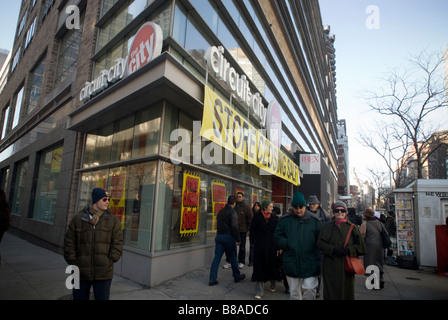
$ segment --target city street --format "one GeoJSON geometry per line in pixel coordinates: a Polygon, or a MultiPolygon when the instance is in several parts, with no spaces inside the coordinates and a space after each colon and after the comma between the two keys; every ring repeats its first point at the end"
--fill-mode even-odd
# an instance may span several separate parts
{"type": "MultiPolygon", "coordinates": [[[[0,246],[1,257],[0,274],[0,300],[71,300],[71,290],[66,289],[65,282],[68,276],[65,272],[67,264],[61,255],[31,243],[10,233],[6,233],[0,246]]],[[[255,283],[250,281],[252,267],[243,267],[242,272],[246,274],[246,279],[239,283],[234,283],[231,270],[219,268],[218,275],[219,284],[212,287],[208,286],[209,265],[189,273],[164,282],[152,288],[145,287],[123,277],[115,276],[112,283],[110,300],[236,300],[250,303],[254,302],[255,283]]],[[[381,290],[368,290],[365,286],[365,276],[356,276],[356,300],[448,300],[448,277],[439,277],[434,269],[428,268],[417,270],[400,269],[394,266],[385,266],[385,288],[381,290]]],[[[283,284],[277,283],[276,291],[271,293],[266,283],[266,293],[263,299],[256,302],[279,300],[289,300],[289,295],[284,292],[283,284]]]]}

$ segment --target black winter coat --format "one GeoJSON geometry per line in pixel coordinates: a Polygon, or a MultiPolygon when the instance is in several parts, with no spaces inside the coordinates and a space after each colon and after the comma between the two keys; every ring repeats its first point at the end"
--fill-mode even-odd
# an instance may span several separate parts
{"type": "Polygon", "coordinates": [[[252,281],[263,282],[274,280],[281,281],[282,279],[277,263],[277,248],[274,237],[274,233],[277,223],[277,217],[272,213],[267,223],[262,213],[255,213],[250,226],[250,241],[255,243],[254,248],[253,270],[252,281]]]}

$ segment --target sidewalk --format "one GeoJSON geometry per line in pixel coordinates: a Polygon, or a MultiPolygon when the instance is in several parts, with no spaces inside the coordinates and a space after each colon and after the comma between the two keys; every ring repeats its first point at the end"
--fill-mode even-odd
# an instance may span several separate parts
{"type": "MultiPolygon", "coordinates": [[[[0,246],[1,259],[0,272],[0,300],[71,300],[71,290],[66,289],[65,282],[68,276],[65,272],[67,264],[61,255],[33,244],[14,235],[6,232],[0,246]]],[[[252,267],[243,267],[242,272],[246,274],[246,279],[239,283],[234,283],[231,273],[231,269],[225,270],[221,268],[218,272],[219,285],[208,287],[209,266],[205,266],[190,273],[167,281],[153,288],[147,288],[125,278],[115,275],[112,283],[110,299],[117,300],[254,300],[254,282],[250,281],[252,267]]],[[[369,290],[365,288],[365,276],[356,276],[356,300],[448,300],[448,278],[438,277],[434,270],[408,270],[390,266],[385,266],[385,288],[381,290],[369,290]]],[[[283,284],[277,282],[277,289],[275,293],[271,293],[267,283],[265,288],[266,294],[263,300],[289,300],[289,295],[284,293],[283,284]]]]}

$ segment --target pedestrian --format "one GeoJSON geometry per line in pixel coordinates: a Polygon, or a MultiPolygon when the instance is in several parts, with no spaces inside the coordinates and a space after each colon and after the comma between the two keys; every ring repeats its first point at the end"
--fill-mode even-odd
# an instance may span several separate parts
{"type": "MultiPolygon", "coordinates": [[[[6,194],[4,190],[0,190],[0,244],[5,232],[10,228],[10,208],[8,203],[6,199],[6,194]]],[[[0,265],[1,263],[1,254],[0,256],[0,265]]]]}
{"type": "MultiPolygon", "coordinates": [[[[277,259],[277,267],[282,278],[285,290],[285,293],[289,294],[290,293],[289,288],[289,286],[283,264],[283,250],[278,250],[277,259]]],[[[279,207],[275,206],[274,205],[273,212],[277,218],[278,222],[281,217],[281,211],[279,207]]],[[[275,237],[275,232],[274,235],[275,237]]]]}
{"type": "Polygon", "coordinates": [[[264,286],[265,282],[270,281],[270,288],[271,292],[275,292],[275,281],[282,281],[281,276],[277,267],[277,248],[274,237],[274,233],[277,223],[277,217],[272,213],[273,209],[273,202],[266,200],[262,202],[261,211],[254,216],[250,227],[250,234],[251,240],[255,242],[254,251],[254,255],[252,281],[256,281],[255,292],[255,299],[261,299],[264,295],[264,286]]]}
{"type": "Polygon", "coordinates": [[[364,240],[367,252],[364,258],[364,267],[366,268],[370,265],[375,265],[379,268],[380,274],[380,289],[384,287],[384,281],[383,277],[384,273],[383,269],[384,261],[384,253],[383,242],[381,233],[384,228],[383,224],[380,220],[375,217],[375,212],[371,208],[367,208],[363,214],[363,222],[360,229],[361,234],[364,240]]]}
{"type": "MultiPolygon", "coordinates": [[[[388,211],[388,215],[387,217],[384,225],[387,232],[391,239],[392,243],[396,243],[396,228],[395,213],[392,211],[388,211]]],[[[386,255],[388,264],[394,264],[393,250],[390,246],[388,249],[387,247],[387,253],[386,255]]]]}
{"type": "Polygon", "coordinates": [[[347,218],[354,224],[357,226],[360,226],[362,222],[362,218],[358,215],[357,216],[355,208],[350,208],[346,209],[348,210],[347,218]]]}
{"type": "MultiPolygon", "coordinates": [[[[254,247],[254,242],[251,240],[250,233],[249,231],[249,241],[250,245],[249,256],[249,262],[248,266],[252,266],[253,265],[254,247]]],[[[254,214],[261,213],[261,206],[260,202],[255,202],[252,208],[252,217],[256,215],[254,214]]],[[[249,225],[249,229],[250,231],[250,227],[249,225]]]]}
{"type": "Polygon", "coordinates": [[[238,226],[238,219],[236,211],[234,209],[237,201],[235,196],[229,196],[226,206],[219,211],[217,215],[217,233],[215,239],[215,255],[211,266],[209,278],[209,285],[212,286],[218,284],[218,280],[217,280],[219,264],[224,253],[230,261],[234,279],[235,282],[239,282],[245,278],[245,274],[240,273],[238,266],[237,253],[236,247],[241,241],[238,226]]]}
{"type": "Polygon", "coordinates": [[[316,195],[311,195],[308,200],[308,206],[307,210],[318,217],[323,225],[325,223],[331,220],[329,217],[323,209],[320,204],[320,202],[316,195]]]}
{"type": "Polygon", "coordinates": [[[318,286],[318,277],[321,271],[319,248],[317,243],[322,224],[319,218],[306,209],[306,203],[304,195],[300,192],[296,192],[293,196],[290,213],[281,219],[278,224],[275,231],[275,239],[278,246],[283,252],[283,265],[289,286],[290,296],[290,300],[315,300],[318,286]]]}
{"type": "Polygon", "coordinates": [[[244,192],[237,192],[237,201],[235,209],[237,213],[238,219],[238,225],[240,234],[241,242],[239,246],[238,259],[239,264],[239,268],[242,269],[246,262],[246,243],[247,233],[249,230],[250,226],[253,216],[252,211],[249,205],[245,204],[244,199],[244,192]]]}
{"type": "MultiPolygon", "coordinates": [[[[247,235],[253,215],[250,207],[244,203],[244,193],[239,190],[236,195],[237,202],[235,208],[236,213],[237,211],[238,221],[238,227],[239,229],[241,242],[239,246],[238,255],[239,268],[241,269],[245,266],[246,250],[246,243],[247,235]]],[[[222,268],[227,269],[231,267],[230,261],[228,257],[226,257],[226,263],[222,268]]]]}
{"type": "Polygon", "coordinates": [[[346,273],[345,270],[345,255],[352,257],[363,255],[366,253],[365,245],[358,228],[354,228],[349,238],[347,246],[344,248],[343,246],[352,222],[347,219],[347,207],[344,202],[338,201],[332,205],[334,215],[330,222],[323,225],[319,235],[318,244],[324,253],[323,266],[323,300],[353,300],[355,297],[355,275],[346,273]]]}
{"type": "Polygon", "coordinates": [[[64,240],[64,258],[68,264],[78,266],[80,273],[80,289],[73,289],[73,300],[89,300],[91,286],[93,290],[95,300],[108,300],[113,276],[113,264],[119,260],[122,254],[123,244],[123,238],[120,218],[111,213],[108,207],[110,199],[108,192],[101,188],[94,188],[92,191],[92,204],[85,207],[81,212],[74,216],[69,225],[64,240]]]}

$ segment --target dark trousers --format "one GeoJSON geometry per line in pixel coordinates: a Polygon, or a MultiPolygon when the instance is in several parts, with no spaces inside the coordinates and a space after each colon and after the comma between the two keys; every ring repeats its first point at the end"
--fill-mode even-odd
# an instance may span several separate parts
{"type": "Polygon", "coordinates": [[[94,281],[86,280],[80,280],[80,289],[73,289],[73,300],[90,300],[90,290],[92,286],[95,300],[109,300],[110,290],[112,279],[109,280],[92,280],[94,281]]]}
{"type": "Polygon", "coordinates": [[[240,232],[241,244],[240,242],[238,257],[238,262],[244,264],[245,264],[246,252],[246,241],[247,233],[245,232],[240,232]]]}
{"type": "Polygon", "coordinates": [[[232,268],[234,278],[237,279],[240,277],[240,272],[238,266],[237,254],[236,245],[236,241],[231,235],[217,234],[215,240],[215,254],[214,259],[211,266],[210,272],[209,281],[212,282],[216,281],[217,279],[219,264],[224,253],[226,254],[226,256],[230,261],[232,268]]]}

